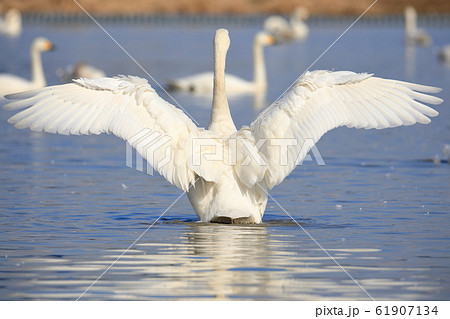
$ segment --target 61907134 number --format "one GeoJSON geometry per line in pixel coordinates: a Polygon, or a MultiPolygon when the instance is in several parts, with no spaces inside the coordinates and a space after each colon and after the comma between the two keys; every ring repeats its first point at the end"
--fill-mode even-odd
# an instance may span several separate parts
{"type": "Polygon", "coordinates": [[[426,306],[416,306],[410,305],[412,306],[377,306],[375,311],[376,315],[387,315],[385,316],[394,315],[407,315],[409,316],[413,315],[418,316],[424,315],[422,316],[436,315],[438,314],[438,310],[437,306],[432,307],[426,306]]]}

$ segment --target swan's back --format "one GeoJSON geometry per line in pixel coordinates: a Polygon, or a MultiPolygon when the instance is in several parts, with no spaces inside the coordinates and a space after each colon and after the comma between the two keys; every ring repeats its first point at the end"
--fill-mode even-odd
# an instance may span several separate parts
{"type": "Polygon", "coordinates": [[[284,18],[280,16],[270,16],[265,20],[264,25],[264,29],[267,31],[275,34],[282,31],[290,29],[290,25],[288,21],[284,18]]]}
{"type": "Polygon", "coordinates": [[[25,91],[32,90],[36,88],[38,87],[34,86],[32,82],[18,76],[17,76],[10,74],[0,74],[0,96],[2,97],[9,94],[25,91]]]}
{"type": "Polygon", "coordinates": [[[171,80],[168,81],[168,89],[173,90],[178,90],[187,92],[191,92],[201,94],[208,94],[212,93],[213,85],[213,72],[204,72],[202,73],[171,80]]]}

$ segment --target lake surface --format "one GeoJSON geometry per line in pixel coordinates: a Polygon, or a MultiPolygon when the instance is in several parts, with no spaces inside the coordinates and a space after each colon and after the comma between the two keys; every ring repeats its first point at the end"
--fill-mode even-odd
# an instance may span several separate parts
{"type": "MultiPolygon", "coordinates": [[[[357,24],[311,68],[370,72],[382,77],[399,79],[445,88],[439,96],[447,101],[436,108],[441,114],[429,124],[380,131],[340,128],[324,136],[316,146],[327,165],[319,166],[313,156],[270,193],[277,202],[269,201],[262,225],[242,226],[199,223],[185,195],[159,176],[149,176],[125,165],[126,143],[112,136],[66,137],[17,130],[6,122],[11,112],[0,109],[0,300],[181,300],[368,300],[448,300],[450,296],[449,250],[450,170],[444,148],[450,141],[450,68],[438,62],[436,49],[450,42],[450,28],[427,28],[435,41],[432,47],[405,48],[401,25],[361,26],[357,24]]],[[[43,55],[48,84],[58,84],[57,69],[82,60],[104,70],[108,75],[127,74],[149,77],[96,25],[55,25],[28,25],[19,39],[0,38],[0,71],[30,77],[28,45],[35,36],[45,36],[56,44],[57,49],[43,55]]],[[[169,79],[212,69],[212,39],[216,26],[105,25],[105,29],[162,85],[169,79]]],[[[269,85],[265,105],[274,101],[348,26],[341,23],[313,26],[307,41],[266,48],[266,57],[269,85]]],[[[231,45],[226,71],[249,79],[252,75],[251,41],[259,26],[230,26],[231,45]]],[[[172,97],[204,127],[208,124],[211,99],[177,93],[172,97]]],[[[229,101],[237,127],[251,122],[258,114],[253,97],[241,97],[229,101]]],[[[149,81],[162,97],[168,99],[155,82],[149,81]]]]}

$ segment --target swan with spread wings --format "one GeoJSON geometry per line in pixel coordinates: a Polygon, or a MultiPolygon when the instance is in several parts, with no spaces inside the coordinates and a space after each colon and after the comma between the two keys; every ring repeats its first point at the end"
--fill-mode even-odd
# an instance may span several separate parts
{"type": "Polygon", "coordinates": [[[111,133],[127,141],[163,176],[171,183],[186,192],[190,201],[200,220],[206,222],[237,223],[261,223],[268,198],[268,192],[279,183],[295,168],[296,162],[306,156],[308,149],[303,146],[308,139],[315,143],[328,131],[339,126],[370,129],[379,129],[430,122],[429,118],[439,114],[435,110],[421,103],[438,104],[443,101],[439,98],[419,92],[432,93],[440,92],[438,88],[379,78],[364,73],[319,71],[307,72],[278,100],[261,113],[254,122],[237,130],[230,113],[225,88],[225,61],[230,42],[227,29],[218,29],[214,41],[214,81],[213,102],[209,127],[205,129],[197,127],[183,111],[160,98],[145,79],[129,76],[95,79],[79,79],[72,83],[11,95],[10,99],[16,99],[4,108],[11,110],[23,110],[9,119],[16,127],[61,134],[90,134],[111,133]],[[288,145],[279,142],[287,139],[297,141],[288,145]],[[159,139],[154,136],[165,136],[163,148],[159,139]],[[155,134],[141,134],[148,131],[155,134]]]}

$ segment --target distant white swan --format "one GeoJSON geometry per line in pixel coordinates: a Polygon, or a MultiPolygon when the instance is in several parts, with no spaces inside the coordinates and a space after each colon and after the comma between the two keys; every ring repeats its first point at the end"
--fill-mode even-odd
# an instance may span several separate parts
{"type": "Polygon", "coordinates": [[[411,6],[407,6],[404,11],[405,23],[405,35],[406,43],[410,45],[418,45],[427,46],[431,44],[431,37],[425,30],[417,28],[417,13],[415,9],[411,6]]]}
{"type": "Polygon", "coordinates": [[[45,75],[43,69],[41,56],[41,52],[52,50],[53,46],[50,41],[42,37],[38,37],[33,42],[30,48],[31,68],[31,81],[21,77],[11,74],[0,74],[0,97],[8,94],[41,88],[47,86],[45,75]]]}
{"type": "MultiPolygon", "coordinates": [[[[267,81],[266,68],[264,58],[264,47],[275,44],[274,37],[265,32],[261,31],[256,34],[253,40],[253,81],[248,81],[230,74],[225,74],[226,88],[227,95],[235,95],[266,92],[267,88],[267,81]]],[[[213,80],[214,76],[213,72],[206,72],[197,74],[168,81],[168,85],[169,89],[177,90],[194,93],[202,95],[208,94],[212,94],[213,90],[213,80]]]]}
{"type": "Polygon", "coordinates": [[[308,26],[305,21],[309,18],[309,13],[307,9],[303,7],[298,7],[292,14],[289,21],[284,18],[280,16],[271,16],[266,19],[264,23],[264,29],[274,35],[277,41],[281,41],[304,40],[308,36],[309,32],[308,26]]]}
{"type": "Polygon", "coordinates": [[[65,83],[70,82],[74,79],[80,78],[84,78],[91,79],[104,77],[106,76],[105,72],[95,67],[84,62],[80,62],[75,65],[71,65],[64,68],[59,68],[56,72],[61,81],[61,82],[65,83]]]}
{"type": "Polygon", "coordinates": [[[231,116],[225,89],[225,61],[230,42],[227,29],[218,29],[214,42],[214,89],[211,117],[208,129],[198,128],[188,116],[179,109],[160,98],[145,79],[127,76],[90,80],[80,79],[70,84],[54,86],[26,93],[15,94],[7,98],[17,100],[4,107],[10,110],[25,109],[8,119],[15,127],[62,134],[90,134],[111,133],[127,141],[163,176],[172,184],[185,191],[200,220],[206,222],[241,223],[261,223],[268,198],[268,191],[281,182],[306,155],[308,150],[329,130],[341,126],[370,129],[379,129],[430,122],[429,117],[437,116],[437,111],[417,101],[438,105],[443,100],[417,91],[432,93],[439,92],[438,88],[374,77],[364,73],[319,71],[307,72],[277,101],[260,114],[254,122],[237,130],[231,116]]]}
{"type": "Polygon", "coordinates": [[[16,9],[13,8],[8,10],[3,18],[0,18],[0,33],[4,34],[11,37],[16,37],[20,35],[22,31],[22,19],[20,11],[16,9]]]}

